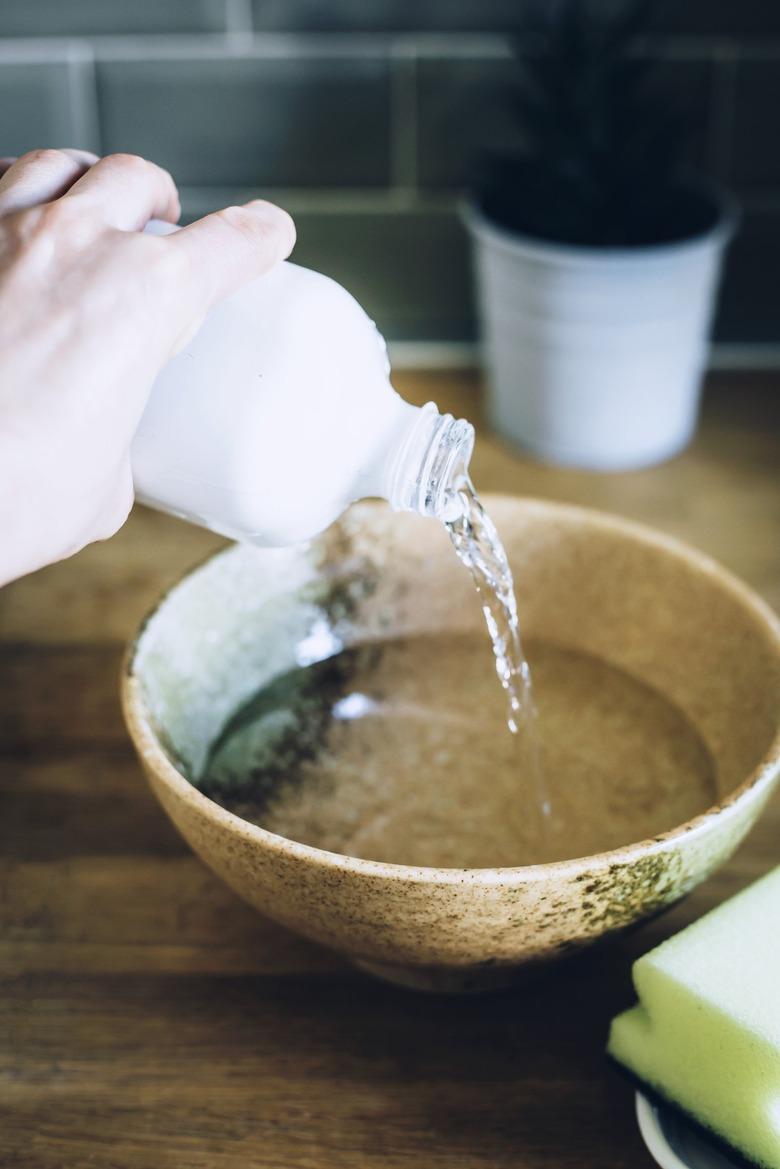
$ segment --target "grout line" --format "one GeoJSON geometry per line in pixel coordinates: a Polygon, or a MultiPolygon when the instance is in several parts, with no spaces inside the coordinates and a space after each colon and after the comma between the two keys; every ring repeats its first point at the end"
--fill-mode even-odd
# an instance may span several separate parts
{"type": "Polygon", "coordinates": [[[252,38],[241,32],[227,32],[223,34],[213,34],[176,36],[95,38],[93,42],[98,60],[113,61],[198,60],[233,56],[237,51],[239,42],[244,53],[251,56],[250,47],[252,38]]]}
{"type": "Polygon", "coordinates": [[[101,147],[98,110],[97,82],[94,56],[88,45],[73,42],[69,51],[69,85],[74,141],[69,145],[101,154],[101,147]]]}
{"type": "Polygon", "coordinates": [[[239,56],[251,50],[254,41],[252,0],[225,0],[227,52],[235,56],[239,56]]]}
{"type": "MultiPolygon", "coordinates": [[[[248,56],[358,56],[390,52],[394,49],[419,57],[478,58],[505,58],[512,54],[512,37],[504,34],[455,32],[451,33],[289,32],[256,32],[252,24],[251,0],[226,0],[225,32],[192,33],[108,34],[73,37],[0,37],[0,60],[62,60],[70,43],[77,41],[90,44],[98,55],[133,58],[176,56],[193,59],[216,52],[232,53],[237,37],[248,56]]],[[[780,38],[739,40],[720,37],[678,37],[657,42],[649,41],[642,51],[666,59],[722,58],[737,54],[744,60],[780,60],[780,38]]]]}
{"type": "Polygon", "coordinates": [[[662,35],[656,38],[649,37],[643,47],[643,55],[657,56],[661,59],[676,60],[685,60],[711,58],[734,52],[736,48],[736,42],[731,38],[701,35],[697,36],[666,37],[662,35]]]}
{"type": "Polygon", "coordinates": [[[230,35],[253,34],[253,17],[251,0],[225,0],[226,32],[230,35]]]}
{"type": "Polygon", "coordinates": [[[38,40],[21,39],[0,39],[0,64],[64,63],[71,60],[73,52],[78,50],[89,51],[89,45],[81,38],[42,39],[38,40]]]}
{"type": "MultiPolygon", "coordinates": [[[[482,348],[479,342],[398,341],[388,341],[388,352],[394,369],[451,369],[478,368],[482,362],[482,348]]],[[[716,343],[711,346],[707,366],[708,370],[769,370],[780,369],[780,344],[734,343],[716,343]]]]}
{"type": "Polygon", "coordinates": [[[244,203],[253,198],[262,197],[284,206],[293,213],[342,214],[400,214],[406,212],[451,215],[457,211],[458,199],[448,196],[418,196],[414,188],[402,186],[386,189],[327,189],[277,188],[261,186],[251,187],[182,187],[180,191],[185,207],[192,212],[202,213],[220,206],[244,203]]]}
{"type": "Polygon", "coordinates": [[[742,57],[751,60],[777,60],[780,56],[780,38],[748,38],[692,36],[688,37],[666,38],[662,37],[646,41],[641,53],[665,59],[685,60],[689,59],[742,57]]]}
{"type": "Polygon", "coordinates": [[[780,40],[767,39],[769,40],[741,41],[734,45],[734,49],[741,59],[751,61],[775,61],[780,59],[780,40]]]}
{"type": "Polygon", "coordinates": [[[416,59],[412,51],[396,45],[391,56],[391,182],[396,189],[417,188],[417,140],[416,59]]]}
{"type": "Polygon", "coordinates": [[[393,370],[413,369],[418,370],[457,369],[474,369],[480,365],[480,345],[475,342],[399,341],[388,341],[388,354],[393,370]]]}
{"type": "Polygon", "coordinates": [[[780,190],[746,190],[742,189],[739,198],[739,202],[744,211],[759,213],[775,213],[780,212],[780,190]]]}
{"type": "Polygon", "coordinates": [[[512,55],[512,44],[511,37],[503,34],[481,33],[420,33],[395,34],[394,43],[398,51],[420,58],[497,58],[502,59],[512,55]]]}
{"type": "Polygon", "coordinates": [[[736,87],[738,64],[738,57],[735,48],[728,48],[714,56],[711,65],[713,71],[712,90],[710,105],[709,150],[709,159],[714,175],[725,183],[730,173],[733,149],[736,101],[736,87]]]}
{"type": "MultiPolygon", "coordinates": [[[[235,28],[222,33],[137,35],[80,37],[78,41],[89,45],[99,59],[138,60],[173,59],[195,60],[215,56],[243,55],[252,58],[284,57],[295,58],[317,57],[340,58],[387,57],[392,43],[390,36],[379,34],[311,34],[259,33],[235,28]]],[[[36,60],[48,58],[62,60],[72,39],[66,38],[17,39],[0,39],[0,60],[36,60]]]]}
{"type": "Polygon", "coordinates": [[[708,364],[708,369],[719,370],[767,370],[780,369],[780,345],[772,343],[716,343],[711,346],[708,364]]]}
{"type": "Polygon", "coordinates": [[[512,54],[508,37],[492,34],[402,34],[358,32],[312,33],[257,32],[252,29],[250,0],[227,0],[225,32],[100,35],[86,37],[0,38],[0,60],[41,59],[49,55],[61,60],[71,42],[76,39],[90,45],[98,57],[135,60],[174,57],[184,59],[195,59],[219,53],[231,56],[239,42],[242,52],[251,57],[282,56],[361,57],[367,55],[386,55],[395,51],[407,56],[446,57],[504,58],[512,54]]]}

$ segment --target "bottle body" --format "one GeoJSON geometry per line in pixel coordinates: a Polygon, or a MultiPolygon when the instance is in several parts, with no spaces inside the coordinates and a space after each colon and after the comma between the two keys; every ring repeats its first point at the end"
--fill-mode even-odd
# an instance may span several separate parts
{"type": "Polygon", "coordinates": [[[374,325],[353,298],[334,281],[286,262],[213,308],[198,333],[158,376],[130,452],[138,499],[234,538],[266,545],[284,545],[312,536],[327,527],[356,499],[373,495],[402,497],[399,482],[412,437],[421,433],[420,409],[404,402],[391,386],[385,346],[374,325]]]}

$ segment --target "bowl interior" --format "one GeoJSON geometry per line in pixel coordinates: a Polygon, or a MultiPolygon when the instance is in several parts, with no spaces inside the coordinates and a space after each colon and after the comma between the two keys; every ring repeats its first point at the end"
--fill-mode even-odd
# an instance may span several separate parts
{"type": "MultiPolygon", "coordinates": [[[[519,792],[520,778],[501,755],[501,695],[497,682],[475,704],[492,728],[482,767],[452,765],[451,782],[443,785],[426,770],[424,757],[405,769],[397,764],[406,747],[408,731],[396,728],[360,767],[345,768],[328,790],[321,786],[314,805],[297,797],[283,817],[265,825],[275,831],[333,851],[375,859],[454,867],[507,866],[602,852],[671,829],[731,795],[756,769],[774,741],[779,680],[777,628],[751,594],[703,557],[628,524],[579,509],[498,497],[488,500],[515,574],[523,632],[537,677],[558,696],[557,725],[546,770],[554,811],[542,845],[536,793],[519,792]],[[621,730],[627,692],[642,715],[639,726],[621,730]],[[620,751],[602,740],[604,716],[618,727],[620,751]],[[581,764],[575,774],[565,763],[568,734],[581,764]],[[589,713],[597,699],[602,709],[595,723],[589,713]]],[[[211,749],[238,708],[304,660],[319,661],[339,648],[419,638],[438,648],[428,661],[428,680],[452,676],[446,661],[446,644],[469,638],[490,672],[490,653],[482,615],[468,575],[456,560],[445,532],[430,521],[391,512],[382,505],[360,504],[311,545],[285,549],[231,548],[192,573],[163,600],[137,639],[132,665],[147,713],[170,760],[196,785],[202,784],[211,749]]],[[[412,707],[423,702],[415,679],[404,679],[412,707]]]]}

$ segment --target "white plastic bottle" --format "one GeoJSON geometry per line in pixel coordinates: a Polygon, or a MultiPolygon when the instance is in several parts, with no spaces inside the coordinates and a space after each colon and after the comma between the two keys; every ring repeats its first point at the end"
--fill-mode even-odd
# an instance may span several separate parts
{"type": "Polygon", "coordinates": [[[341,286],[323,276],[285,261],[214,308],[193,340],[158,376],[132,446],[131,458],[137,496],[141,501],[232,537],[264,545],[284,545],[315,535],[337,518],[352,501],[369,496],[385,497],[393,508],[446,518],[457,479],[468,465],[475,436],[471,424],[440,413],[432,403],[420,409],[407,403],[391,388],[385,344],[365,312],[341,286]]]}

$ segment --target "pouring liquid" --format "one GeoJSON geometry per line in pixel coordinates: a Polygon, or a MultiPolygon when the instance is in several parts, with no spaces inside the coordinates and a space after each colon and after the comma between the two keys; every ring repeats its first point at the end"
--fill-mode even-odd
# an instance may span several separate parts
{"type": "Polygon", "coordinates": [[[492,646],[498,678],[507,696],[507,724],[510,733],[518,738],[531,798],[535,802],[534,811],[541,814],[543,826],[551,814],[550,794],[543,775],[540,751],[537,710],[529,664],[522,647],[514,582],[506,552],[496,528],[480,501],[468,475],[463,472],[457,492],[459,512],[445,523],[458,559],[469,571],[479,597],[492,646]]]}

